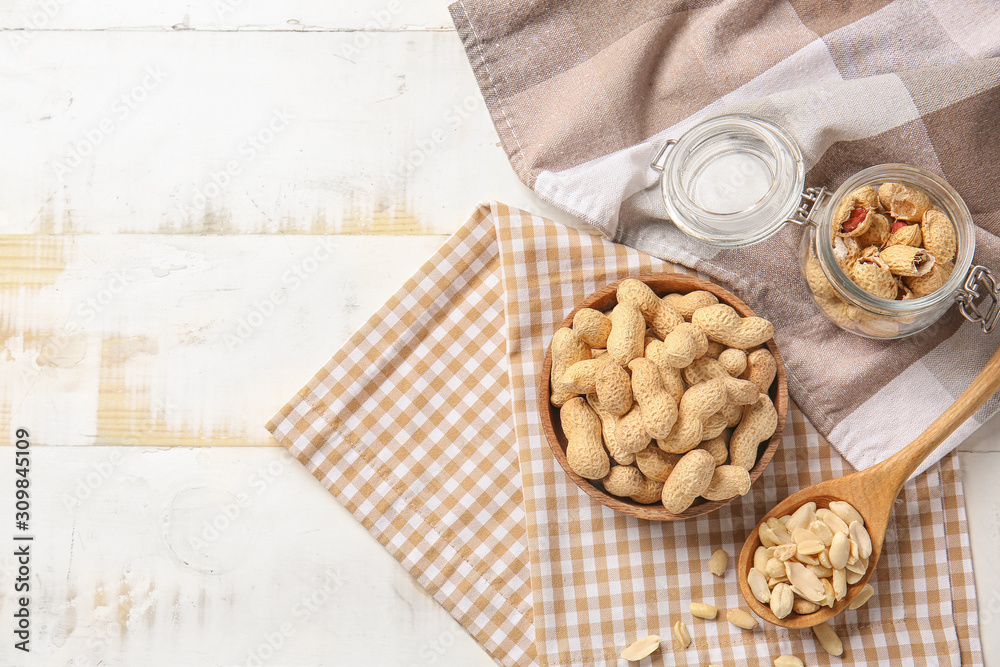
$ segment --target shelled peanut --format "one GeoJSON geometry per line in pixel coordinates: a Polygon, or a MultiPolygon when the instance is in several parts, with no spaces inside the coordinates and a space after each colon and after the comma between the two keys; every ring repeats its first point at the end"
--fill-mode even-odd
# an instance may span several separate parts
{"type": "Polygon", "coordinates": [[[771,323],[759,317],[743,317],[706,290],[658,297],[647,284],[629,278],[619,284],[615,308],[606,313],[584,308],[575,313],[572,327],[561,328],[553,338],[550,401],[560,409],[560,420],[569,442],[567,457],[571,469],[582,477],[602,482],[606,492],[645,504],[660,502],[672,513],[684,512],[696,499],[723,500],[747,493],[759,444],[774,435],[778,415],[767,393],[777,372],[775,359],[763,344],[774,335],[771,323]]]}
{"type": "Polygon", "coordinates": [[[759,527],[760,545],[754,555],[754,561],[747,578],[752,594],[763,604],[768,604],[776,617],[783,618],[792,613],[809,615],[824,606],[832,607],[847,594],[847,587],[861,580],[867,571],[872,544],[860,513],[846,501],[832,501],[827,508],[818,508],[814,502],[805,503],[790,515],[769,519],[759,527]]]}

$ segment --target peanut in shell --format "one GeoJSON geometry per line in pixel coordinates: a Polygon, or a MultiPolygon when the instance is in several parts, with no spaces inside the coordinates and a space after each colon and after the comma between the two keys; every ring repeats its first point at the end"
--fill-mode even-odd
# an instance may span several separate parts
{"type": "Polygon", "coordinates": [[[920,225],[914,224],[909,224],[899,229],[890,235],[884,244],[886,247],[896,245],[904,245],[916,247],[921,247],[923,243],[922,233],[920,225]]]}
{"type": "Polygon", "coordinates": [[[827,278],[818,260],[814,257],[810,256],[806,262],[805,271],[805,275],[807,283],[810,289],[817,297],[831,299],[836,298],[836,292],[827,278]]]}
{"type": "Polygon", "coordinates": [[[937,210],[929,210],[924,213],[920,227],[923,238],[923,245],[925,249],[936,257],[938,261],[945,262],[953,259],[957,250],[957,240],[954,226],[945,214],[937,210]]]}
{"type": "Polygon", "coordinates": [[[893,218],[910,222],[920,222],[925,212],[931,208],[932,204],[927,194],[920,190],[903,185],[897,184],[883,184],[882,188],[888,185],[894,185],[898,186],[886,202],[882,199],[880,187],[880,202],[886,207],[893,218]]]}
{"type": "Polygon", "coordinates": [[[896,285],[894,277],[888,268],[883,264],[865,259],[857,261],[851,269],[850,276],[857,285],[866,291],[878,297],[889,299],[896,299],[896,285]]]}
{"type": "Polygon", "coordinates": [[[634,454],[636,464],[641,472],[649,479],[659,482],[665,482],[681,457],[675,454],[670,454],[651,444],[644,449],[634,454]]]}
{"type": "Polygon", "coordinates": [[[601,479],[609,472],[610,462],[601,440],[601,423],[599,417],[583,398],[578,396],[570,399],[560,409],[561,424],[568,441],[566,453],[568,463],[577,474],[588,479],[601,479]]]}
{"type": "Polygon", "coordinates": [[[913,298],[917,298],[931,294],[941,288],[947,280],[944,270],[936,264],[931,270],[923,275],[903,278],[903,281],[913,298]]]}
{"type": "Polygon", "coordinates": [[[851,217],[852,213],[856,208],[849,199],[842,202],[836,213],[834,220],[833,229],[836,236],[851,238],[856,238],[860,237],[867,232],[872,223],[874,213],[872,209],[866,209],[865,217],[850,231],[845,231],[844,226],[851,217]]]}
{"type": "Polygon", "coordinates": [[[865,208],[873,209],[877,208],[879,204],[878,193],[876,189],[871,185],[867,185],[852,191],[848,197],[854,207],[861,206],[865,208]]]}
{"type": "Polygon", "coordinates": [[[893,196],[904,187],[902,184],[890,182],[885,182],[878,187],[877,192],[878,206],[884,210],[889,211],[891,203],[893,196]]]}
{"type": "Polygon", "coordinates": [[[737,495],[745,495],[749,490],[751,483],[748,471],[742,467],[734,465],[720,465],[715,468],[710,484],[700,495],[708,500],[726,500],[737,495]]]}
{"type": "Polygon", "coordinates": [[[710,484],[716,467],[712,456],[704,450],[696,449],[685,454],[677,464],[664,485],[662,491],[662,499],[664,507],[671,513],[678,514],[689,508],[695,498],[707,489],[710,484]]]}
{"type": "Polygon", "coordinates": [[[879,258],[885,266],[892,274],[902,276],[919,276],[927,274],[933,268],[935,261],[935,256],[920,248],[906,245],[894,245],[885,248],[879,254],[879,258]]]}
{"type": "Polygon", "coordinates": [[[867,230],[857,238],[859,246],[863,247],[872,246],[881,246],[890,235],[891,222],[884,216],[877,213],[873,213],[867,230]]]}
{"type": "Polygon", "coordinates": [[[861,249],[856,239],[837,236],[833,242],[833,253],[841,267],[848,274],[850,270],[859,257],[861,249]]]}
{"type": "Polygon", "coordinates": [[[859,259],[867,259],[869,258],[874,259],[878,258],[880,251],[879,246],[875,245],[870,245],[865,247],[864,248],[859,255],[859,259]]]}

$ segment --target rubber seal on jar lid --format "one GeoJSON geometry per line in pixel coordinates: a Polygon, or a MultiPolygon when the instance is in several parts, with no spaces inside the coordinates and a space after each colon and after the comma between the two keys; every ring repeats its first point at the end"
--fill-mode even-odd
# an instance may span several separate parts
{"type": "Polygon", "coordinates": [[[726,115],[703,121],[686,132],[669,148],[660,178],[662,196],[670,221],[687,234],[712,244],[730,247],[750,245],[771,236],[797,212],[802,195],[805,169],[801,151],[793,139],[777,125],[761,119],[740,115],[726,115]]]}

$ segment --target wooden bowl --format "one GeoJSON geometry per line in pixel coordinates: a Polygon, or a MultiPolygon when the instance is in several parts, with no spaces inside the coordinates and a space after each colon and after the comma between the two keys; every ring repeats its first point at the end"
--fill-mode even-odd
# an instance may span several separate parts
{"type": "MultiPolygon", "coordinates": [[[[550,404],[551,347],[547,350],[543,363],[538,402],[544,432],[554,455],[569,477],[586,493],[601,504],[619,512],[642,519],[665,521],[681,520],[709,513],[729,503],[733,499],[714,501],[698,498],[691,507],[679,514],[670,513],[660,504],[646,505],[607,493],[599,481],[592,481],[578,475],[569,467],[566,456],[567,440],[560,425],[559,408],[550,404]]],[[[751,308],[730,292],[713,283],[694,277],[677,273],[667,272],[633,276],[651,287],[656,294],[683,293],[699,290],[711,292],[723,303],[730,305],[743,317],[755,315],[751,308]]],[[[770,462],[780,442],[785,423],[788,403],[786,375],[776,343],[772,338],[765,343],[777,363],[777,375],[768,392],[778,413],[778,426],[773,436],[759,445],[757,460],[750,473],[751,483],[755,482],[770,462]]],[[[610,283],[585,299],[562,322],[561,327],[571,327],[574,315],[580,308],[591,308],[604,312],[610,311],[617,302],[616,293],[621,280],[610,283]]]]}

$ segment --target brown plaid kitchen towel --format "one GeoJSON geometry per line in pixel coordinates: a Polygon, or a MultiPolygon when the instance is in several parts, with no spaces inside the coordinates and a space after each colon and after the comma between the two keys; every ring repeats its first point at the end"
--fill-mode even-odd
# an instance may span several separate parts
{"type": "MultiPolygon", "coordinates": [[[[987,337],[953,310],[930,329],[901,341],[881,342],[859,338],[838,329],[816,308],[799,274],[797,251],[801,229],[788,226],[770,239],[749,248],[719,251],[682,234],[669,223],[650,163],[660,146],[704,119],[726,113],[742,113],[767,119],[786,129],[799,143],[807,163],[807,185],[835,187],[865,166],[891,162],[913,163],[942,175],[966,200],[979,227],[975,262],[1000,270],[1000,3],[987,0],[865,0],[845,2],[810,0],[585,0],[457,0],[450,10],[505,150],[520,178],[544,199],[582,218],[613,240],[693,268],[731,286],[774,322],[788,371],[789,392],[809,418],[852,465],[863,468],[887,457],[918,434],[968,383],[1000,343],[1000,332],[987,337]]],[[[925,468],[958,444],[1000,408],[1000,397],[994,397],[923,464],[925,468]]]]}
{"type": "Polygon", "coordinates": [[[272,433],[502,665],[610,665],[627,643],[648,634],[662,634],[668,641],[645,665],[767,664],[781,653],[797,655],[811,665],[982,665],[972,566],[957,457],[950,454],[906,486],[895,508],[885,554],[871,580],[878,594],[861,611],[844,613],[834,624],[846,644],[844,658],[830,658],[810,634],[766,626],[749,633],[722,621],[701,621],[687,612],[690,601],[705,601],[724,609],[741,604],[732,566],[721,580],[706,572],[705,561],[719,547],[734,557],[756,518],[791,490],[850,470],[793,405],[781,449],[747,496],[710,515],[682,522],[656,523],[615,514],[582,494],[554,460],[542,433],[535,397],[543,353],[557,326],[578,301],[608,281],[671,266],[645,254],[499,204],[484,205],[267,425],[272,433]],[[677,619],[685,620],[695,641],[685,652],[672,648],[669,627],[677,619]]]}

